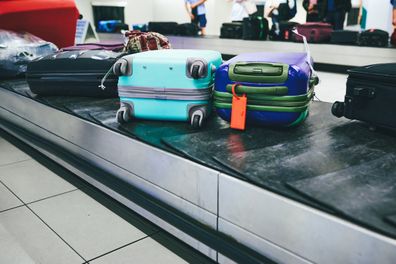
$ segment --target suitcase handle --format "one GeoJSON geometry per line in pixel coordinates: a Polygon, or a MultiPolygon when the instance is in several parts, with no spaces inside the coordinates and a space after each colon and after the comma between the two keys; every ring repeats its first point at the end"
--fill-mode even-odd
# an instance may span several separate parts
{"type": "MultiPolygon", "coordinates": [[[[284,86],[263,87],[250,86],[242,85],[238,85],[236,88],[236,92],[242,94],[242,93],[251,94],[280,95],[287,95],[288,93],[288,87],[284,86]]],[[[232,92],[232,84],[228,84],[225,89],[229,92],[232,92]]]]}
{"type": "Polygon", "coordinates": [[[231,80],[235,81],[244,82],[267,83],[283,83],[287,80],[288,76],[289,65],[284,64],[280,63],[271,63],[249,62],[239,62],[235,64],[231,64],[228,73],[231,80]]]}

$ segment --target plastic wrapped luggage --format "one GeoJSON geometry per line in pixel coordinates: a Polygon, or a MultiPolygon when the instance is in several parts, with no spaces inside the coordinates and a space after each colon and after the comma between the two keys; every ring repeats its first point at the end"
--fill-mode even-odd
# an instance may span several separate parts
{"type": "Polygon", "coordinates": [[[371,29],[365,31],[360,34],[359,41],[359,45],[363,46],[378,47],[385,47],[389,45],[389,33],[385,31],[377,29],[371,29]]]}
{"type": "Polygon", "coordinates": [[[113,68],[114,73],[119,76],[118,89],[121,105],[120,109],[117,113],[117,120],[121,123],[127,122],[135,118],[140,119],[183,121],[189,121],[193,127],[201,127],[210,113],[211,107],[210,100],[211,96],[215,70],[221,63],[221,54],[215,51],[195,50],[179,50],[166,50],[150,51],[126,56],[118,60],[115,64],[113,68]]]}
{"type": "Polygon", "coordinates": [[[45,41],[29,33],[20,33],[4,30],[0,30],[0,78],[9,78],[24,74],[26,72],[28,63],[39,57],[55,53],[58,49],[54,44],[45,41]]]}
{"type": "Polygon", "coordinates": [[[199,26],[198,28],[197,24],[191,23],[182,23],[184,24],[179,24],[176,29],[175,33],[176,35],[185,36],[198,36],[199,30],[199,26]]]}
{"type": "MultiPolygon", "coordinates": [[[[308,22],[310,23],[301,24],[296,26],[296,28],[301,35],[305,36],[308,42],[313,43],[322,43],[329,42],[331,38],[331,35],[333,31],[332,25],[328,24],[329,23],[313,22],[308,22]]],[[[303,40],[301,36],[297,35],[293,35],[294,40],[298,42],[303,42],[303,40]]]]}
{"type": "Polygon", "coordinates": [[[222,24],[220,38],[238,39],[242,39],[243,35],[243,23],[241,22],[233,22],[231,23],[224,23],[222,24]]]}
{"type": "Polygon", "coordinates": [[[243,37],[241,37],[245,40],[266,40],[268,36],[269,30],[268,21],[266,18],[260,17],[248,17],[243,19],[243,37]]]}
{"type": "Polygon", "coordinates": [[[101,42],[102,43],[90,43],[78,44],[73,46],[62,48],[61,51],[65,51],[82,50],[110,50],[116,52],[121,52],[124,48],[124,43],[122,42],[109,43],[105,43],[101,42]]]}
{"type": "Polygon", "coordinates": [[[77,20],[79,16],[74,0],[9,0],[5,1],[0,1],[0,29],[11,30],[21,32],[28,32],[37,36],[46,41],[52,42],[60,48],[68,46],[74,45],[77,20]]]}
{"type": "Polygon", "coordinates": [[[354,45],[358,45],[359,38],[359,34],[361,34],[357,31],[345,30],[335,30],[337,31],[333,31],[331,35],[331,43],[336,44],[354,45]]]}
{"type": "Polygon", "coordinates": [[[97,32],[110,33],[114,33],[121,32],[121,30],[129,30],[129,29],[128,25],[124,23],[120,20],[102,20],[104,21],[99,21],[97,29],[97,32]]]}
{"type": "Polygon", "coordinates": [[[148,24],[142,23],[144,24],[134,24],[132,25],[132,29],[133,31],[137,30],[143,32],[147,32],[148,30],[148,24]]]}
{"type": "Polygon", "coordinates": [[[354,119],[366,122],[374,126],[386,127],[396,129],[396,119],[394,115],[396,108],[396,63],[378,64],[355,68],[349,71],[349,76],[347,82],[346,94],[344,102],[334,102],[332,110],[333,115],[340,117],[344,116],[349,119],[354,119]]]}
{"type": "Polygon", "coordinates": [[[164,35],[173,35],[176,33],[176,29],[178,25],[178,23],[176,22],[149,22],[148,25],[148,31],[157,32],[164,35]]]}
{"type": "Polygon", "coordinates": [[[28,65],[27,76],[27,81],[32,92],[39,95],[48,96],[75,96],[98,97],[106,98],[107,97],[117,97],[117,85],[118,77],[112,74],[108,75],[104,83],[105,90],[101,88],[101,80],[112,67],[121,54],[110,51],[100,50],[80,50],[78,51],[66,51],[47,56],[32,62],[28,65]]]}
{"type": "MultiPolygon", "coordinates": [[[[221,65],[216,74],[214,98],[214,102],[218,115],[226,121],[231,121],[234,101],[244,97],[247,101],[246,111],[241,114],[246,115],[246,124],[251,124],[269,126],[293,126],[299,124],[307,117],[309,109],[310,102],[313,96],[313,89],[318,80],[317,80],[312,72],[312,61],[307,53],[252,53],[237,56],[221,65]]],[[[239,129],[244,128],[232,127],[239,129]]]]}

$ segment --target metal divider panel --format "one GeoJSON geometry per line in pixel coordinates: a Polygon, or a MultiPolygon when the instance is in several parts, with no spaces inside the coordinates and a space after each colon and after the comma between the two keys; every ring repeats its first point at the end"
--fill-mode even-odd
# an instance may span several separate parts
{"type": "MultiPolygon", "coordinates": [[[[316,177],[288,183],[291,187],[305,195],[312,198],[325,205],[330,207],[337,212],[349,219],[387,235],[396,238],[396,217],[395,213],[396,203],[396,156],[394,151],[392,154],[387,154],[367,162],[363,162],[340,171],[330,173],[316,177]]],[[[388,144],[394,144],[396,140],[392,139],[388,144]]]]}
{"type": "MultiPolygon", "coordinates": [[[[325,201],[338,201],[342,209],[342,199],[337,199],[338,193],[326,192],[326,200],[321,200],[322,189],[320,185],[311,185],[309,191],[300,191],[303,185],[299,185],[299,189],[289,187],[295,182],[301,180],[317,182],[316,178],[328,174],[345,176],[343,170],[350,170],[382,158],[387,155],[395,153],[396,149],[396,138],[380,133],[371,132],[362,122],[344,122],[332,127],[285,142],[259,149],[236,153],[223,152],[214,156],[216,160],[243,175],[252,182],[262,187],[312,206],[321,205],[320,210],[334,211],[337,207],[335,202],[331,206],[325,201]],[[316,193],[309,193],[315,189],[316,193]]],[[[373,214],[382,219],[387,215],[382,215],[370,208],[361,208],[364,220],[354,216],[355,212],[348,213],[348,217],[359,223],[364,223],[374,229],[382,228],[376,221],[372,221],[373,214]]],[[[375,198],[377,204],[388,204],[388,199],[379,195],[375,198]]],[[[384,191],[375,184],[368,183],[365,188],[373,188],[380,193],[384,191]]],[[[347,197],[356,201],[346,201],[346,204],[358,203],[357,200],[361,199],[356,191],[356,196],[347,197]]],[[[392,181],[396,184],[396,178],[393,177],[392,181]]],[[[341,216],[345,216],[347,213],[343,211],[341,216]]],[[[392,176],[385,173],[384,177],[392,176]]],[[[377,173],[381,172],[378,166],[377,173]]],[[[361,170],[355,170],[356,174],[361,170]]],[[[361,185],[357,184],[357,189],[361,185]]]]}

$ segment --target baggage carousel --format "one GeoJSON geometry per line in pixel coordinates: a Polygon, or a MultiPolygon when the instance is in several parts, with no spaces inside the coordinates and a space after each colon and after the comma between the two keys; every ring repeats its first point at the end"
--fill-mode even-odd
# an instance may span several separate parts
{"type": "Polygon", "coordinates": [[[396,263],[396,137],[387,131],[372,131],[363,123],[333,117],[330,113],[331,104],[314,101],[308,120],[298,127],[280,130],[253,127],[241,132],[229,129],[229,124],[213,115],[202,130],[193,130],[187,123],[140,121],[119,125],[115,120],[115,114],[119,107],[119,99],[103,99],[60,97],[40,97],[32,94],[24,80],[0,81],[0,128],[28,144],[91,184],[214,260],[223,263],[237,262],[242,263],[390,263],[396,263]]]}

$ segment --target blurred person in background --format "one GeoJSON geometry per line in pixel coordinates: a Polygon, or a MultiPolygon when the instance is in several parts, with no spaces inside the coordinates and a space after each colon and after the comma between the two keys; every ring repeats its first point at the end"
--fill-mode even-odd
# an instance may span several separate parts
{"type": "Polygon", "coordinates": [[[254,1],[252,0],[226,0],[229,2],[233,1],[233,4],[231,14],[231,21],[241,21],[245,18],[251,16],[249,15],[254,15],[257,13],[257,9],[254,1]]]}
{"type": "Polygon", "coordinates": [[[185,0],[185,7],[188,14],[190,16],[191,22],[197,24],[200,29],[201,34],[203,37],[206,33],[206,27],[207,23],[206,14],[205,2],[208,0],[185,0]]]}
{"type": "Polygon", "coordinates": [[[320,17],[319,16],[319,11],[322,7],[322,0],[303,0],[303,8],[307,11],[306,22],[317,22],[321,21],[320,17]]]}
{"type": "Polygon", "coordinates": [[[266,3],[265,10],[265,14],[266,16],[271,18],[272,22],[272,28],[271,30],[274,35],[279,36],[280,32],[279,22],[289,21],[291,19],[296,15],[297,11],[297,9],[296,0],[267,0],[266,3]]]}
{"type": "Polygon", "coordinates": [[[350,11],[352,6],[351,1],[352,0],[323,0],[321,10],[319,10],[319,17],[324,19],[324,22],[330,23],[333,26],[334,30],[341,30],[344,28],[344,24],[346,15],[346,13],[350,11]]]}
{"type": "Polygon", "coordinates": [[[264,17],[264,12],[265,8],[266,0],[255,0],[255,2],[257,9],[257,13],[255,15],[259,16],[264,17]]]}
{"type": "Polygon", "coordinates": [[[395,26],[396,28],[396,0],[391,0],[391,4],[393,5],[393,26],[395,26]]]}

